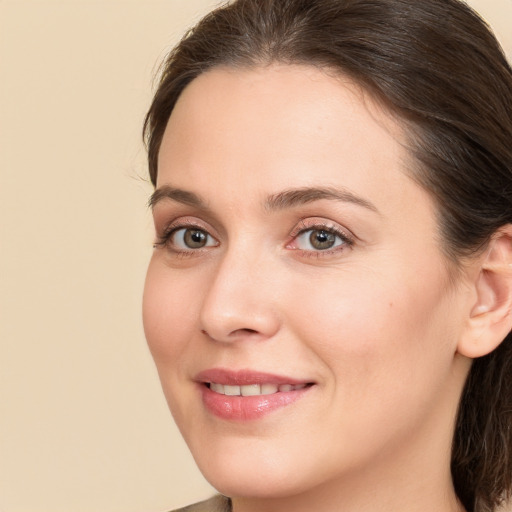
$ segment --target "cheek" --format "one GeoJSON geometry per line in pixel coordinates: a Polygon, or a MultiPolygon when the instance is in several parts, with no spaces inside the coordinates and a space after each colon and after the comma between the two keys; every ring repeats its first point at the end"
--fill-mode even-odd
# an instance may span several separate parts
{"type": "Polygon", "coordinates": [[[336,277],[312,287],[301,297],[290,295],[291,313],[295,321],[294,330],[321,359],[341,389],[346,399],[368,403],[378,400],[400,401],[409,390],[418,396],[444,379],[448,374],[454,351],[454,341],[456,337],[450,312],[451,300],[446,288],[443,271],[426,280],[419,271],[395,272],[391,268],[386,272],[377,274],[368,269],[336,277]]]}
{"type": "Polygon", "coordinates": [[[187,286],[180,286],[179,278],[154,257],[150,263],[146,278],[143,300],[143,319],[145,335],[151,352],[157,366],[172,364],[186,347],[186,340],[190,338],[192,329],[195,324],[194,304],[198,302],[198,295],[195,287],[187,286]]]}

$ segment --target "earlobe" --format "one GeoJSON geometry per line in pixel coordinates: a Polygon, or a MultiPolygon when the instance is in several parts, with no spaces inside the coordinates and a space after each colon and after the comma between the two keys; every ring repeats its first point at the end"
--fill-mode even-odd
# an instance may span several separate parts
{"type": "Polygon", "coordinates": [[[458,352],[466,357],[475,358],[483,356],[493,351],[504,339],[512,329],[512,225],[509,224],[499,229],[493,236],[483,257],[474,283],[476,300],[472,306],[468,321],[468,328],[458,343],[458,352]]]}

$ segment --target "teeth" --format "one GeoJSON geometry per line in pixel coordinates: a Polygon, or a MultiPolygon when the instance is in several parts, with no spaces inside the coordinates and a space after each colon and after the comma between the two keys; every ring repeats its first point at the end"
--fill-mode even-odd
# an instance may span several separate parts
{"type": "Polygon", "coordinates": [[[271,384],[264,384],[262,385],[261,386],[261,394],[263,395],[267,395],[276,393],[278,390],[278,386],[271,384]]]}
{"type": "Polygon", "coordinates": [[[261,389],[260,385],[256,384],[252,385],[245,385],[240,387],[242,396],[256,396],[261,394],[261,389]]]}
{"type": "Polygon", "coordinates": [[[209,386],[211,390],[217,393],[229,396],[253,396],[268,395],[280,392],[288,392],[302,389],[306,387],[306,384],[300,384],[296,385],[286,384],[279,385],[271,384],[254,384],[238,386],[236,385],[224,385],[211,382],[209,386]]]}
{"type": "Polygon", "coordinates": [[[240,386],[233,385],[235,386],[228,385],[224,385],[224,394],[230,396],[239,396],[241,393],[240,386]]]}
{"type": "Polygon", "coordinates": [[[215,392],[222,394],[224,394],[224,386],[220,384],[214,383],[210,383],[210,389],[215,392]]]}

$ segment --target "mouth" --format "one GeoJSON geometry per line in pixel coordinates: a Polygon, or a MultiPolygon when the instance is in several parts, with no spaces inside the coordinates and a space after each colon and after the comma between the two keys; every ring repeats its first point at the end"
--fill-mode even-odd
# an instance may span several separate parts
{"type": "Polygon", "coordinates": [[[262,396],[271,395],[280,392],[288,392],[300,390],[312,385],[312,383],[290,384],[279,384],[279,385],[271,383],[257,384],[258,383],[243,385],[230,385],[211,382],[207,382],[206,385],[210,390],[221,395],[232,396],[262,396]]]}
{"type": "Polygon", "coordinates": [[[239,421],[258,420],[270,413],[276,411],[294,403],[309,394],[309,390],[315,386],[314,382],[247,370],[234,371],[223,369],[211,369],[198,374],[195,379],[201,391],[202,401],[207,411],[224,420],[239,421]]]}

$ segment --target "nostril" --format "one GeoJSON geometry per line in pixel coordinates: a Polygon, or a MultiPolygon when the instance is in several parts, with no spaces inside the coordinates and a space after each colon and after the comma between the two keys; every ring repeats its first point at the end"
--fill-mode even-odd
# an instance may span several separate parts
{"type": "MultiPolygon", "coordinates": [[[[249,336],[250,337],[259,334],[259,331],[255,329],[245,328],[240,328],[242,329],[237,329],[229,333],[225,339],[225,341],[232,340],[249,336]]],[[[216,337],[211,335],[207,330],[203,329],[202,328],[201,333],[207,337],[213,340],[222,341],[221,339],[217,339],[216,337]]]]}
{"type": "Polygon", "coordinates": [[[245,328],[241,329],[239,329],[233,332],[232,334],[255,334],[259,331],[253,329],[245,328]]]}

